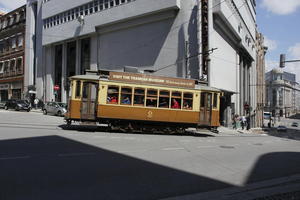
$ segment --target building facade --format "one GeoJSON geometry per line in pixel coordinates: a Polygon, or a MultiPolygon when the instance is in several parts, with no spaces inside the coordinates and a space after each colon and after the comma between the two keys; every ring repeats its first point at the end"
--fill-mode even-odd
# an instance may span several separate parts
{"type": "MultiPolygon", "coordinates": [[[[135,69],[140,72],[166,76],[196,79],[210,86],[220,88],[225,93],[222,102],[222,121],[224,125],[231,125],[232,114],[247,115],[243,105],[248,104],[256,110],[256,88],[251,86],[256,84],[256,67],[255,32],[256,28],[255,15],[255,0],[229,0],[197,0],[92,0],[47,0],[27,0],[27,26],[30,31],[26,39],[27,55],[25,83],[27,87],[36,86],[37,97],[47,101],[53,100],[66,102],[69,94],[69,86],[68,77],[77,74],[83,74],[86,69],[123,71],[125,69],[135,69]]],[[[254,117],[252,121],[254,127],[255,121],[254,117]]]]}
{"type": "Polygon", "coordinates": [[[249,0],[245,1],[241,0],[228,0],[224,1],[220,0],[216,0],[212,1],[209,1],[211,5],[209,33],[209,44],[210,48],[218,48],[209,57],[210,63],[209,80],[209,84],[224,91],[224,97],[222,101],[221,118],[225,126],[231,126],[233,115],[248,116],[250,120],[251,127],[255,127],[256,121],[255,112],[257,103],[256,94],[257,69],[256,66],[256,49],[255,45],[256,37],[256,16],[255,12],[256,4],[255,0],[249,0]],[[250,108],[248,110],[244,108],[250,108]]]}
{"type": "Polygon", "coordinates": [[[297,113],[298,107],[298,103],[299,85],[296,81],[296,75],[292,73],[284,72],[282,68],[276,68],[266,73],[266,100],[267,106],[266,111],[272,112],[273,116],[280,117],[288,117],[297,113]]]}
{"type": "Polygon", "coordinates": [[[26,8],[27,7],[23,6],[8,13],[7,13],[0,16],[0,101],[4,101],[10,99],[20,99],[24,97],[24,61],[25,45],[24,41],[25,33],[25,22],[26,8]]]}

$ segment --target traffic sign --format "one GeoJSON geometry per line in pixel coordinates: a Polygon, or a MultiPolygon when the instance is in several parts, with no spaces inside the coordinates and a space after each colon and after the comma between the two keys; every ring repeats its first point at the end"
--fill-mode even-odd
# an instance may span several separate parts
{"type": "Polygon", "coordinates": [[[54,88],[55,91],[60,90],[60,89],[59,85],[55,85],[54,88]]]}

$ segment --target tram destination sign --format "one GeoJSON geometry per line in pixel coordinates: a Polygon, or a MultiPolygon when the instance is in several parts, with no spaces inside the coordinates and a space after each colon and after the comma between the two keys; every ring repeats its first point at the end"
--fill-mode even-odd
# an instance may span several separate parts
{"type": "Polygon", "coordinates": [[[194,88],[195,86],[195,81],[193,80],[165,77],[159,76],[155,76],[143,74],[139,74],[122,72],[110,72],[109,76],[109,80],[115,80],[133,83],[140,83],[149,84],[162,85],[179,87],[190,88],[194,88]]]}

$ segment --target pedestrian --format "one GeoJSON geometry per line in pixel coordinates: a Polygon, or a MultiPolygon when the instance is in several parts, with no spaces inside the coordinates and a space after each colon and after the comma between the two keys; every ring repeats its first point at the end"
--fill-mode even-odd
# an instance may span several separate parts
{"type": "Polygon", "coordinates": [[[35,97],[34,102],[35,109],[37,109],[39,101],[39,100],[40,99],[36,98],[35,97]]]}
{"type": "Polygon", "coordinates": [[[240,118],[242,129],[243,131],[246,125],[246,118],[247,117],[243,116],[240,118]]]}

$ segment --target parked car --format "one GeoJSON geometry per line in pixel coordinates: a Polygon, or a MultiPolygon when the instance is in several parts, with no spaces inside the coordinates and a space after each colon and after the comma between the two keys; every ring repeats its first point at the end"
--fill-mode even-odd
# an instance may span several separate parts
{"type": "Polygon", "coordinates": [[[281,125],[277,127],[277,131],[280,132],[286,132],[287,131],[287,127],[285,126],[284,126],[281,125]]]}
{"type": "Polygon", "coordinates": [[[299,126],[298,122],[293,122],[291,126],[294,127],[298,127],[299,126]]]}
{"type": "Polygon", "coordinates": [[[0,104],[0,108],[4,109],[5,107],[6,101],[1,101],[0,104]]]}
{"type": "Polygon", "coordinates": [[[49,102],[45,103],[43,108],[43,112],[45,115],[49,114],[53,114],[59,116],[64,116],[64,115],[67,111],[67,105],[66,103],[54,102],[49,102]]]}
{"type": "Polygon", "coordinates": [[[6,102],[4,107],[6,110],[11,109],[15,109],[17,111],[22,110],[26,110],[28,113],[31,109],[29,102],[26,100],[17,100],[11,99],[6,102]]]}

